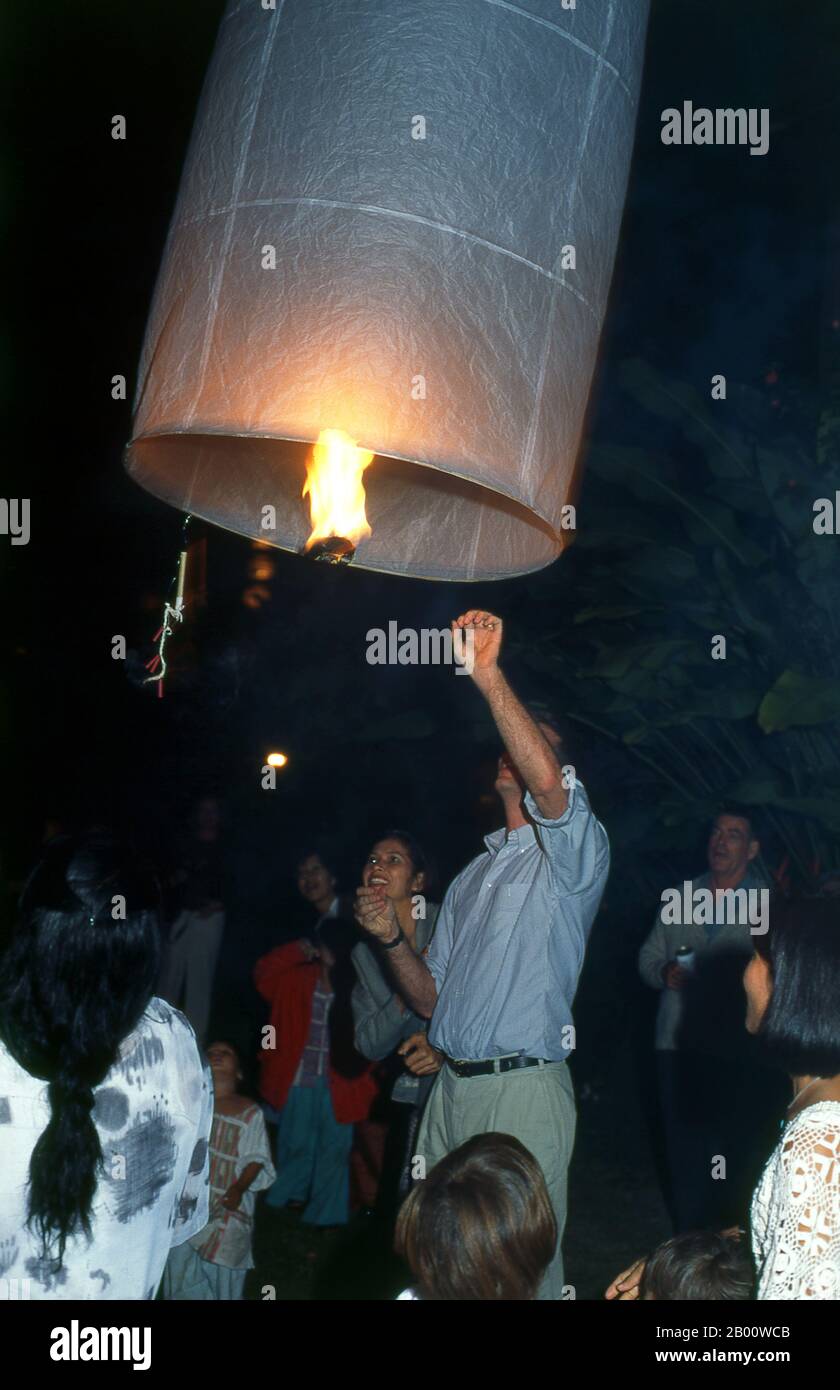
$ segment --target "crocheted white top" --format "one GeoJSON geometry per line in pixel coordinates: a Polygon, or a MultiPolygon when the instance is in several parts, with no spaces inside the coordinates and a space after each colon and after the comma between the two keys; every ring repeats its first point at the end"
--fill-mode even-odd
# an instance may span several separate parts
{"type": "Polygon", "coordinates": [[[753,1197],[751,1215],[753,1251],[758,1273],[758,1300],[840,1300],[840,1101],[821,1101],[806,1107],[788,1123],[766,1165],[753,1197]]]}

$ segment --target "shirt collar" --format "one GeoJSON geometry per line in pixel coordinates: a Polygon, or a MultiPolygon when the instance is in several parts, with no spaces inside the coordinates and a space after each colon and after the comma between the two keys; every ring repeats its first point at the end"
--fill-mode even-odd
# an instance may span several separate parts
{"type": "Polygon", "coordinates": [[[339,914],[340,901],[337,895],[332,901],[327,911],[320,916],[316,924],[316,931],[325,921],[335,919],[339,914]]]}
{"type": "MultiPolygon", "coordinates": [[[[742,888],[767,887],[750,862],[747,867],[743,876],[736,886],[735,892],[742,888]]],[[[712,877],[711,871],[707,870],[697,881],[698,887],[711,889],[712,877]]]]}
{"type": "Polygon", "coordinates": [[[507,845],[523,850],[536,843],[536,838],[533,824],[527,823],[521,827],[508,831],[503,827],[485,836],[484,841],[489,852],[494,856],[507,845]]]}

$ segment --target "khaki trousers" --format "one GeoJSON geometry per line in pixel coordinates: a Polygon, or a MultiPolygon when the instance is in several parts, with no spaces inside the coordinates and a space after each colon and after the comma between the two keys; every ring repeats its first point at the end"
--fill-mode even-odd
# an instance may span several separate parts
{"type": "Polygon", "coordinates": [[[572,1082],[566,1062],[548,1062],[543,1065],[488,1075],[458,1078],[444,1062],[429,1096],[414,1146],[415,1156],[424,1158],[426,1174],[446,1155],[477,1134],[499,1132],[514,1136],[533,1154],[542,1169],[557,1223],[558,1241],[556,1252],[538,1293],[539,1300],[560,1300],[563,1296],[563,1263],[561,1246],[567,1211],[567,1175],[575,1138],[576,1112],[572,1082]]]}

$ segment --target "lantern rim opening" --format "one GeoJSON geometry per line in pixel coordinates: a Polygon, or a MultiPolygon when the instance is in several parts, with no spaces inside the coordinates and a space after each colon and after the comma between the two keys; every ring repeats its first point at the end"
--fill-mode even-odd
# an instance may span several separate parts
{"type": "MultiPolygon", "coordinates": [[[[419,460],[394,452],[380,452],[367,440],[358,443],[376,456],[364,476],[371,536],[360,541],[351,568],[445,581],[474,581],[509,578],[538,571],[555,560],[574,535],[557,531],[539,507],[514,496],[494,478],[477,479],[476,472],[443,460],[419,460]]],[[[125,469],[144,489],[168,503],[225,529],[291,552],[301,553],[311,530],[308,502],[301,495],[307,459],[319,432],[307,437],[204,428],[155,430],[138,435],[125,447],[125,469]],[[275,508],[276,530],[261,527],[264,507],[275,508]]],[[[574,477],[566,500],[574,500],[574,477]]]]}

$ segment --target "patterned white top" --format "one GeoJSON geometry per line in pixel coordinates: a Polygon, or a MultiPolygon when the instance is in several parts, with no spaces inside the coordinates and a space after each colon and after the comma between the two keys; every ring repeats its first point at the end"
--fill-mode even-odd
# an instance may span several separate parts
{"type": "Polygon", "coordinates": [[[786,1126],[767,1163],[753,1197],[751,1218],[753,1251],[758,1272],[758,1300],[840,1300],[840,1101],[825,1101],[812,1104],[798,1113],[786,1126]]]}
{"type": "Polygon", "coordinates": [[[203,1062],[191,1027],[184,1016],[159,997],[153,997],[134,1031],[121,1044],[117,1062],[95,1092],[94,1118],[104,1158],[91,1213],[92,1239],[79,1234],[68,1239],[60,1271],[42,1259],[39,1237],[26,1228],[29,1167],[33,1148],[48,1122],[50,1111],[46,1084],[23,1070],[0,1042],[0,1151],[3,1160],[0,1187],[0,1297],[18,1299],[134,1300],[153,1299],[171,1246],[187,1241],[208,1222],[209,1177],[208,1141],[212,1122],[213,1091],[210,1070],[203,1062]]]}
{"type": "Polygon", "coordinates": [[[271,1186],[276,1178],[263,1113],[258,1105],[250,1104],[238,1116],[215,1112],[210,1142],[210,1219],[206,1226],[189,1242],[203,1260],[233,1269],[253,1269],[252,1242],[256,1193],[271,1186]],[[223,1207],[222,1198],[247,1167],[255,1162],[263,1166],[242,1196],[239,1208],[233,1212],[223,1207]]]}

